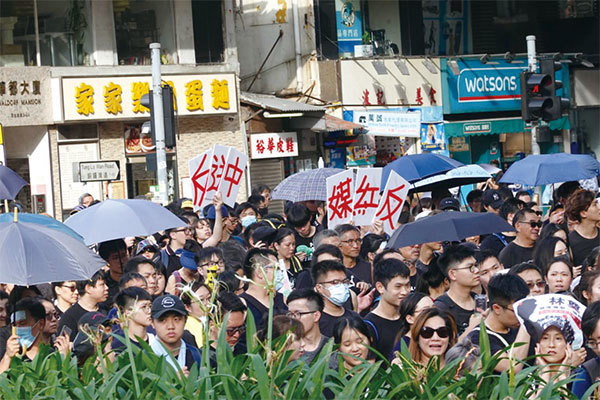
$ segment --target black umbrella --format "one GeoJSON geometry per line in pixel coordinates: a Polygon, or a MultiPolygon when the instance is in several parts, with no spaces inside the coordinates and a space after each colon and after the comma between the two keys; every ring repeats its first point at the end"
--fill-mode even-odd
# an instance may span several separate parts
{"type": "Polygon", "coordinates": [[[447,211],[433,216],[425,217],[414,222],[403,225],[394,232],[387,244],[387,248],[399,248],[411,245],[433,242],[450,241],[459,241],[472,236],[503,232],[514,231],[514,228],[496,214],[488,213],[460,212],[447,211]]]}

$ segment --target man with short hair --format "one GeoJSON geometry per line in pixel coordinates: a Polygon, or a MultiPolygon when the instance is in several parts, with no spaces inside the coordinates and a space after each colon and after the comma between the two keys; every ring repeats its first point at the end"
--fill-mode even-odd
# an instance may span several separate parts
{"type": "Polygon", "coordinates": [[[523,279],[526,283],[529,289],[529,295],[536,296],[545,294],[545,289],[546,285],[543,274],[540,268],[534,264],[529,262],[526,262],[515,265],[511,267],[508,273],[510,274],[517,275],[523,279]]]}
{"type": "MultiPolygon", "coordinates": [[[[340,247],[329,244],[322,244],[312,253],[311,264],[311,268],[317,263],[326,260],[334,260],[342,263],[343,258],[340,247]]],[[[314,288],[314,283],[312,279],[310,269],[304,269],[298,276],[294,284],[294,289],[314,288]]]]}
{"type": "Polygon", "coordinates": [[[333,337],[333,326],[338,319],[353,314],[359,316],[355,312],[347,309],[343,306],[350,297],[350,292],[349,288],[350,282],[346,274],[346,269],[343,264],[336,261],[329,260],[316,263],[311,270],[312,277],[315,284],[315,291],[323,296],[324,302],[324,308],[319,323],[319,327],[322,334],[329,337],[333,337]]]}
{"type": "MultiPolygon", "coordinates": [[[[152,301],[151,295],[145,290],[139,287],[129,287],[120,291],[115,298],[115,303],[118,309],[124,317],[124,322],[127,328],[130,341],[134,346],[141,349],[140,340],[148,343],[153,334],[147,332],[152,323],[151,313],[152,301]]],[[[122,352],[125,348],[125,343],[121,341],[120,336],[124,336],[124,330],[116,331],[112,343],[112,349],[118,353],[122,352]]]]}
{"type": "Polygon", "coordinates": [[[417,267],[416,264],[419,258],[420,254],[421,244],[415,244],[413,245],[406,246],[398,249],[398,253],[400,254],[402,260],[409,269],[410,273],[411,291],[416,287],[416,283],[418,275],[422,273],[417,267]]]}
{"type": "Polygon", "coordinates": [[[293,203],[286,211],[286,216],[288,224],[291,228],[293,230],[296,242],[296,246],[304,245],[310,248],[313,248],[313,239],[319,228],[313,224],[311,213],[305,205],[300,203],[293,203]]]}
{"type": "Polygon", "coordinates": [[[360,230],[355,226],[348,224],[341,224],[336,227],[335,230],[340,236],[340,247],[343,257],[343,263],[351,275],[351,279],[356,284],[359,282],[365,282],[370,285],[372,283],[371,268],[371,264],[368,262],[359,258],[359,255],[362,241],[360,235],[360,230]]]}
{"type": "Polygon", "coordinates": [[[90,206],[94,201],[94,197],[89,193],[85,193],[81,195],[79,199],[79,205],[84,207],[86,208],[90,206]]]}
{"type": "Polygon", "coordinates": [[[298,320],[302,323],[304,330],[304,339],[305,345],[302,357],[305,359],[307,364],[310,364],[327,342],[329,338],[321,334],[319,323],[324,307],[324,301],[322,297],[312,289],[306,288],[292,291],[287,299],[288,310],[287,315],[298,320]]]}
{"type": "Polygon", "coordinates": [[[600,245],[600,229],[597,227],[600,222],[600,199],[596,198],[594,193],[588,190],[580,189],[572,194],[567,202],[566,215],[570,219],[578,222],[574,229],[568,234],[569,244],[573,254],[573,262],[576,267],[582,265],[583,261],[591,252],[596,247],[600,245]]]}
{"type": "Polygon", "coordinates": [[[471,247],[465,244],[458,244],[447,247],[442,255],[438,260],[438,265],[440,269],[449,280],[450,284],[449,290],[435,300],[434,304],[438,307],[449,312],[454,317],[457,327],[458,335],[462,335],[466,331],[471,329],[479,323],[479,318],[474,318],[475,304],[473,290],[480,285],[480,281],[479,274],[480,270],[475,258],[475,250],[471,247]]]}
{"type": "Polygon", "coordinates": [[[323,244],[327,244],[332,245],[338,247],[340,246],[340,238],[338,233],[334,230],[329,229],[325,229],[316,233],[313,239],[313,243],[315,251],[319,246],[323,244]]]}
{"type": "Polygon", "coordinates": [[[410,292],[410,272],[407,266],[403,262],[393,259],[386,259],[374,265],[374,275],[375,287],[380,297],[380,301],[375,309],[365,316],[365,320],[370,322],[376,331],[376,340],[373,346],[382,356],[388,359],[392,358],[392,351],[394,347],[397,333],[406,321],[400,320],[399,307],[401,302],[410,292]]]}
{"type": "MultiPolygon", "coordinates": [[[[516,236],[516,232],[509,232],[495,233],[488,235],[486,235],[481,242],[480,247],[481,250],[489,250],[497,257],[504,247],[514,240],[516,236]]],[[[498,215],[505,220],[512,226],[513,220],[515,213],[524,208],[525,204],[519,200],[515,199],[507,199],[500,207],[498,215]]]]}
{"type": "Polygon", "coordinates": [[[166,362],[177,371],[180,367],[186,377],[194,363],[200,364],[201,360],[200,354],[197,348],[186,342],[182,339],[187,318],[187,311],[181,299],[171,294],[160,296],[153,301],[151,309],[152,325],[156,332],[156,336],[150,338],[149,344],[155,354],[159,356],[165,357],[166,362]]]}
{"type": "Polygon", "coordinates": [[[77,333],[79,319],[87,312],[94,312],[99,310],[101,303],[106,302],[108,295],[108,288],[105,282],[103,273],[99,270],[89,280],[79,281],[76,282],[77,290],[80,296],[78,302],[71,306],[60,318],[58,328],[58,332],[62,331],[63,326],[67,326],[71,329],[70,340],[73,341],[77,333]]]}
{"type": "Polygon", "coordinates": [[[107,263],[109,267],[109,271],[105,276],[105,282],[108,288],[108,297],[109,303],[105,304],[104,308],[109,309],[112,305],[110,302],[119,290],[119,282],[124,272],[124,268],[129,258],[125,241],[122,239],[116,239],[100,243],[98,249],[99,254],[107,263]]]}
{"type": "Polygon", "coordinates": [[[498,214],[501,206],[503,202],[501,194],[498,190],[492,189],[487,189],[483,194],[482,199],[482,203],[484,208],[486,212],[490,212],[496,214],[498,214]]]}
{"type": "Polygon", "coordinates": [[[498,257],[500,261],[505,267],[509,268],[519,263],[528,261],[533,259],[533,252],[536,241],[537,241],[542,223],[540,220],[540,216],[535,213],[535,211],[529,208],[525,208],[516,212],[513,221],[513,225],[517,232],[516,238],[501,251],[498,257]]]}
{"type": "Polygon", "coordinates": [[[476,253],[476,260],[479,265],[480,271],[479,275],[482,288],[487,294],[487,287],[489,282],[492,277],[504,269],[503,265],[502,265],[498,259],[492,252],[488,250],[484,250],[476,253]]]}
{"type": "Polygon", "coordinates": [[[145,279],[147,286],[147,290],[151,296],[155,296],[160,295],[158,284],[158,273],[156,264],[151,260],[143,256],[135,256],[128,260],[125,266],[124,272],[126,273],[135,272],[141,275],[145,279]]]}
{"type": "MultiPolygon", "coordinates": [[[[526,283],[518,275],[504,274],[492,276],[488,285],[489,313],[485,320],[485,328],[488,335],[490,355],[494,355],[514,343],[525,343],[525,345],[515,347],[511,352],[511,357],[517,360],[524,360],[528,354],[530,337],[524,326],[520,326],[514,307],[515,302],[526,297],[530,293],[526,283]]],[[[494,368],[496,372],[506,371],[510,368],[511,364],[507,353],[494,368]]],[[[476,327],[467,335],[473,344],[479,345],[480,327],[476,327]]],[[[517,363],[514,367],[517,372],[522,368],[523,363],[517,363]]]]}
{"type": "Polygon", "coordinates": [[[143,276],[136,272],[128,272],[123,275],[119,282],[119,287],[121,290],[126,288],[133,287],[138,287],[147,290],[148,288],[147,282],[143,276]]]}
{"type": "Polygon", "coordinates": [[[483,191],[478,189],[474,189],[476,190],[471,190],[468,194],[466,200],[470,211],[475,212],[482,212],[482,203],[483,191]]]}
{"type": "Polygon", "coordinates": [[[521,190],[517,192],[514,197],[518,200],[522,201],[526,204],[532,202],[531,195],[528,191],[524,190],[521,190]]]}
{"type": "Polygon", "coordinates": [[[428,242],[420,245],[420,250],[418,259],[416,260],[414,264],[419,273],[425,273],[429,268],[429,266],[436,256],[438,254],[442,251],[443,247],[441,242],[428,242]]]}

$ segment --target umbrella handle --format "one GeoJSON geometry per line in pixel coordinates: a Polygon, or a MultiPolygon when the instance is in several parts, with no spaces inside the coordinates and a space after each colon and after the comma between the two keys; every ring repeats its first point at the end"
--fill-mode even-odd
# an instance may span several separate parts
{"type": "Polygon", "coordinates": [[[8,200],[6,199],[4,199],[4,203],[5,211],[7,214],[10,210],[9,211],[8,200]]]}
{"type": "Polygon", "coordinates": [[[17,207],[14,207],[14,222],[17,222],[18,220],[18,216],[17,218],[18,212],[18,211],[17,207]]]}

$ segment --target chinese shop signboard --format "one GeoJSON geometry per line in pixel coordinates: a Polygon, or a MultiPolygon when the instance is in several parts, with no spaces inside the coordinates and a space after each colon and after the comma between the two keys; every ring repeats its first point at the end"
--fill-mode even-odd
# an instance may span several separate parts
{"type": "Polygon", "coordinates": [[[251,155],[252,159],[259,159],[283,157],[294,157],[298,155],[298,144],[296,132],[284,132],[280,133],[252,134],[250,138],[251,150],[251,155]]]}
{"type": "Polygon", "coordinates": [[[0,121],[4,127],[53,124],[51,84],[49,68],[39,67],[1,67],[0,72],[0,121]]]}
{"type": "MultiPolygon", "coordinates": [[[[64,121],[144,118],[149,119],[150,113],[148,108],[142,106],[141,101],[142,96],[148,93],[152,86],[152,76],[123,76],[119,77],[92,77],[62,78],[62,91],[64,107],[64,121]]],[[[175,102],[177,115],[183,116],[225,114],[237,112],[236,80],[234,74],[214,74],[206,75],[198,74],[196,75],[164,75],[161,79],[174,89],[175,102]]]]}

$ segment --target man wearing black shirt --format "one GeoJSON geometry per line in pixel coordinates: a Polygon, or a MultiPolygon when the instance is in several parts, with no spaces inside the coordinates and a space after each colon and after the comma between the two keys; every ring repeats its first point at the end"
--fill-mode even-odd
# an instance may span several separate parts
{"type": "Polygon", "coordinates": [[[351,275],[354,282],[359,288],[358,282],[364,282],[370,286],[372,283],[372,277],[371,264],[368,262],[359,258],[359,256],[361,245],[360,230],[354,226],[349,224],[338,225],[335,230],[340,236],[340,247],[343,257],[343,264],[351,275]]]}
{"type": "MultiPolygon", "coordinates": [[[[303,245],[313,249],[313,237],[319,230],[312,220],[312,215],[306,206],[300,203],[293,203],[286,212],[287,221],[294,233],[296,241],[296,247],[303,245]]],[[[322,229],[322,226],[318,226],[322,229]]]]}
{"type": "Polygon", "coordinates": [[[315,286],[315,291],[323,296],[324,302],[324,308],[319,323],[319,327],[322,334],[329,337],[333,337],[333,328],[336,321],[343,317],[353,314],[359,316],[355,312],[347,309],[343,306],[350,297],[349,284],[351,283],[347,277],[344,265],[336,261],[328,260],[317,263],[312,267],[311,272],[315,286]]]}
{"type": "Polygon", "coordinates": [[[119,282],[123,274],[125,266],[129,258],[128,256],[126,242],[122,239],[116,239],[100,243],[98,249],[99,254],[107,263],[109,267],[109,270],[104,279],[107,287],[108,287],[108,297],[105,304],[100,305],[103,309],[108,309],[112,308],[112,304],[114,297],[119,291],[119,282]]]}
{"type": "Polygon", "coordinates": [[[414,264],[416,268],[419,273],[425,273],[429,268],[429,266],[433,260],[436,253],[442,250],[442,242],[430,242],[421,244],[418,258],[414,264]]]}
{"type": "Polygon", "coordinates": [[[310,289],[302,289],[291,292],[287,299],[288,311],[287,315],[298,320],[302,323],[304,330],[304,351],[302,357],[309,365],[318,354],[326,343],[329,338],[321,334],[319,327],[319,323],[324,307],[324,301],[321,295],[310,289]]]}
{"type": "Polygon", "coordinates": [[[370,322],[376,328],[376,340],[373,346],[384,358],[391,359],[393,347],[394,348],[396,335],[403,325],[399,312],[399,307],[401,302],[410,292],[410,272],[407,266],[402,262],[393,258],[382,261],[374,265],[374,276],[375,286],[380,296],[380,300],[376,308],[365,317],[365,320],[370,322]]]}
{"type": "Polygon", "coordinates": [[[567,203],[566,213],[569,219],[579,222],[569,236],[569,242],[573,255],[574,266],[578,266],[582,265],[583,261],[591,252],[595,247],[600,246],[600,231],[597,226],[600,221],[600,205],[593,192],[581,189],[571,195],[567,203]]]}
{"type": "Polygon", "coordinates": [[[475,306],[472,290],[480,285],[479,268],[475,258],[475,250],[471,247],[464,244],[447,246],[442,256],[438,260],[438,264],[440,269],[449,280],[450,284],[449,290],[434,301],[435,306],[447,311],[453,315],[457,326],[458,335],[462,336],[464,332],[469,330],[478,325],[481,318],[474,314],[475,306]]]}
{"type": "MultiPolygon", "coordinates": [[[[481,242],[480,247],[481,250],[489,250],[494,256],[498,257],[499,253],[511,242],[516,238],[516,232],[504,232],[502,233],[496,233],[485,236],[481,242]]],[[[522,201],[515,199],[507,199],[500,207],[499,216],[505,220],[511,225],[513,224],[513,219],[516,212],[525,207],[525,205],[522,201]]]]}
{"type": "Polygon", "coordinates": [[[103,273],[99,271],[94,274],[90,280],[84,281],[77,281],[76,284],[79,295],[79,300],[62,315],[59,321],[58,332],[62,332],[63,325],[71,328],[70,341],[73,341],[78,331],[78,321],[85,313],[99,310],[99,304],[106,301],[108,294],[108,288],[105,283],[103,273]]]}
{"type": "MultiPolygon", "coordinates": [[[[492,277],[488,284],[488,294],[490,310],[485,322],[486,331],[489,339],[490,355],[494,355],[514,343],[525,343],[525,345],[513,348],[512,357],[518,360],[524,360],[527,356],[530,338],[524,326],[519,329],[519,323],[514,310],[514,302],[528,296],[529,288],[523,279],[516,275],[510,274],[499,274],[492,277]]],[[[480,327],[476,327],[467,335],[473,344],[479,345],[480,327]]],[[[504,357],[496,366],[495,372],[507,371],[510,367],[510,361],[504,357]]],[[[516,372],[522,368],[522,363],[516,363],[516,372]]]]}
{"type": "Polygon", "coordinates": [[[540,218],[532,209],[526,208],[516,212],[513,221],[513,225],[517,232],[516,238],[501,251],[498,258],[505,268],[509,268],[520,263],[529,261],[533,259],[533,252],[535,244],[539,236],[540,229],[542,225],[540,218]]]}

